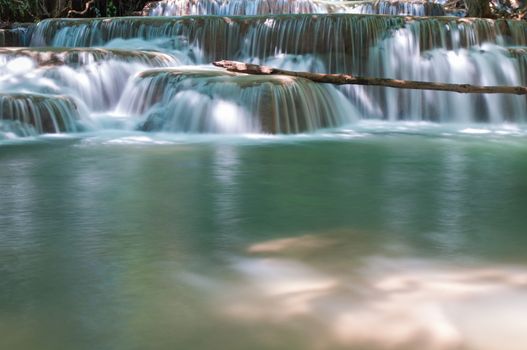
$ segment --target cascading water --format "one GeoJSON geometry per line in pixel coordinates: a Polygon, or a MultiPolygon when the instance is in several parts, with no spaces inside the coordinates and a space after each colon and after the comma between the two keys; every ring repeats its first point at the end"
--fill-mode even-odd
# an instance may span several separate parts
{"type": "Polygon", "coordinates": [[[372,1],[370,2],[363,2],[353,8],[349,9],[346,7],[338,9],[336,12],[358,13],[367,14],[399,15],[420,16],[441,16],[446,15],[442,5],[436,2],[428,1],[416,1],[412,2],[402,1],[372,1]]]}
{"type": "MultiPolygon", "coordinates": [[[[376,55],[372,65],[371,75],[410,80],[446,82],[451,83],[467,83],[477,85],[502,85],[525,86],[527,82],[523,73],[526,68],[524,55],[519,52],[514,55],[505,48],[491,44],[485,44],[476,48],[452,50],[436,49],[428,51],[424,54],[419,54],[419,47],[402,31],[396,34],[402,37],[398,46],[402,51],[386,50],[386,45],[393,45],[386,40],[377,47],[380,55],[376,55]],[[384,57],[387,52],[391,53],[384,57]]],[[[390,120],[406,119],[413,120],[420,120],[424,119],[443,122],[502,122],[509,121],[523,122],[527,121],[525,112],[527,107],[525,96],[485,94],[479,95],[463,95],[455,93],[426,91],[420,90],[412,91],[382,90],[378,89],[372,95],[385,117],[390,120]]]]}
{"type": "Polygon", "coordinates": [[[130,76],[149,67],[163,67],[181,64],[179,60],[173,56],[159,52],[106,49],[45,49],[14,48],[10,49],[0,49],[0,72],[4,74],[0,78],[0,91],[10,92],[11,91],[24,92],[28,90],[41,93],[61,95],[62,94],[74,96],[84,103],[90,110],[99,112],[108,110],[115,106],[130,76]]]}
{"type": "Polygon", "coordinates": [[[29,45],[32,33],[35,27],[35,24],[15,24],[12,28],[0,29],[0,47],[10,47],[25,46],[29,45]]]}
{"type": "Polygon", "coordinates": [[[144,8],[143,13],[148,16],[178,16],[201,15],[216,15],[227,16],[248,15],[252,16],[257,15],[315,13],[323,14],[328,13],[352,13],[398,15],[425,16],[440,16],[445,14],[442,5],[433,1],[360,1],[356,2],[335,0],[324,1],[316,0],[277,0],[273,1],[263,0],[164,0],[150,3],[144,8]]]}
{"type": "Polygon", "coordinates": [[[282,76],[252,76],[228,73],[219,70],[188,68],[170,69],[161,69],[142,72],[129,86],[123,94],[118,111],[127,115],[137,115],[146,114],[146,119],[140,128],[147,131],[158,130],[180,132],[237,133],[243,132],[288,133],[312,132],[322,128],[334,127],[347,124],[353,121],[356,116],[352,106],[339,91],[329,86],[316,84],[305,79],[282,76]]]}
{"type": "Polygon", "coordinates": [[[22,57],[27,57],[34,61],[37,65],[41,66],[66,65],[76,67],[112,60],[121,61],[127,63],[138,63],[146,65],[159,66],[168,66],[182,64],[172,56],[161,52],[149,51],[140,51],[98,48],[68,49],[9,48],[0,48],[0,64],[4,65],[13,60],[22,57]]]}
{"type": "Polygon", "coordinates": [[[420,53],[435,48],[456,49],[482,45],[487,42],[503,45],[526,45],[527,25],[521,22],[500,20],[437,18],[428,19],[365,15],[289,15],[285,16],[243,17],[215,17],[128,18],[81,20],[46,20],[38,24],[30,46],[79,47],[101,46],[123,38],[128,39],[159,40],[165,38],[174,38],[172,50],[179,51],[181,46],[188,45],[198,58],[197,63],[207,63],[220,59],[234,59],[258,62],[281,55],[314,55],[325,63],[327,72],[339,73],[348,72],[359,74],[368,73],[367,66],[370,61],[372,49],[383,39],[396,45],[400,38],[396,30],[408,30],[410,39],[417,44],[420,53]]]}
{"type": "Polygon", "coordinates": [[[228,1],[189,1],[169,0],[150,4],[144,9],[149,15],[196,14],[201,16],[104,18],[98,19],[52,19],[17,29],[26,36],[17,39],[19,43],[30,42],[29,48],[0,49],[0,92],[35,92],[54,95],[69,95],[81,101],[91,112],[106,116],[115,114],[130,121],[126,126],[139,129],[190,132],[252,132],[295,133],[342,125],[357,117],[361,119],[422,120],[441,122],[522,122],[525,118],[526,101],[523,97],[496,95],[462,95],[453,93],[354,86],[333,87],[317,85],[298,79],[249,77],[228,75],[210,77],[200,68],[193,73],[186,68],[184,74],[172,69],[181,65],[208,64],[215,60],[229,59],[290,69],[327,73],[349,73],[362,76],[484,85],[525,85],[526,61],[521,47],[527,44],[527,25],[523,22],[506,20],[462,19],[451,17],[412,17],[347,14],[337,12],[364,12],[429,14],[440,2],[401,1],[352,3],[337,1],[322,2],[305,0],[272,2],[240,0],[228,1]],[[225,114],[238,114],[236,126],[227,127],[211,122],[220,111],[219,102],[232,108],[224,108],[225,114]],[[273,110],[260,107],[279,103],[273,110]],[[310,105],[311,99],[320,105],[319,109],[310,105]],[[195,115],[196,122],[188,122],[189,115],[195,115]],[[172,70],[150,71],[163,66],[172,70]],[[198,105],[199,112],[187,113],[198,105]],[[281,121],[270,125],[269,120],[281,121]],[[292,103],[294,99],[305,102],[292,103]]]}
{"type": "MultiPolygon", "coordinates": [[[[527,45],[527,25],[523,22],[509,20],[459,19],[451,17],[436,17],[430,18],[342,14],[324,15],[305,14],[233,17],[199,16],[162,18],[156,17],[78,20],[47,20],[39,23],[32,37],[31,46],[79,47],[124,45],[128,42],[159,42],[158,50],[179,58],[179,62],[206,64],[219,59],[229,59],[290,69],[329,73],[351,73],[355,75],[413,80],[478,84],[502,84],[511,85],[524,84],[520,74],[525,70],[525,61],[512,56],[506,48],[527,45]]],[[[364,119],[410,120],[424,120],[454,122],[483,122],[524,121],[527,106],[525,99],[517,96],[483,95],[462,95],[454,93],[402,90],[371,87],[346,86],[339,88],[357,108],[364,119]]],[[[107,102],[104,108],[115,105],[107,102]]]]}
{"type": "Polygon", "coordinates": [[[52,96],[36,94],[8,94],[0,93],[0,132],[5,136],[32,136],[44,133],[48,133],[79,132],[81,128],[78,123],[81,116],[74,101],[67,97],[63,96],[52,96]]]}
{"type": "Polygon", "coordinates": [[[274,1],[258,0],[200,0],[196,1],[182,0],[165,0],[167,1],[154,2],[146,6],[144,12],[149,16],[177,16],[200,15],[220,15],[224,16],[245,15],[284,14],[307,13],[327,13],[327,7],[312,0],[278,0],[274,1]]]}

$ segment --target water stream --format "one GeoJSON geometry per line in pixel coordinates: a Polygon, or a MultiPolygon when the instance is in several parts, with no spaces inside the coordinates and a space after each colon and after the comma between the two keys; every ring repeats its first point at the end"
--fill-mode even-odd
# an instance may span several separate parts
{"type": "Polygon", "coordinates": [[[146,6],[143,17],[79,19],[52,19],[0,31],[0,349],[211,349],[524,350],[527,344],[527,261],[524,251],[526,244],[527,99],[523,96],[478,95],[354,86],[337,87],[285,76],[251,76],[226,72],[210,65],[213,60],[231,59],[294,70],[481,85],[527,85],[527,23],[507,20],[472,19],[443,16],[442,2],[402,1],[350,2],[346,1],[168,0],[146,6]]]}

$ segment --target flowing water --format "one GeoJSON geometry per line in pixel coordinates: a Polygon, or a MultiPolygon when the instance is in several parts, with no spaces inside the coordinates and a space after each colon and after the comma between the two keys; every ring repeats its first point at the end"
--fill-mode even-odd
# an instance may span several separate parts
{"type": "Polygon", "coordinates": [[[2,236],[0,247],[0,327],[2,348],[11,349],[209,349],[216,348],[239,349],[501,349],[506,338],[507,349],[522,349],[527,344],[525,310],[527,306],[527,270],[525,225],[527,153],[526,132],[515,128],[491,129],[457,128],[426,125],[373,123],[349,130],[310,136],[261,136],[229,137],[128,134],[92,134],[77,138],[47,138],[4,145],[0,153],[0,225],[2,236]]]}
{"type": "MultiPolygon", "coordinates": [[[[445,17],[411,17],[359,14],[355,3],[340,1],[191,1],[169,0],[145,7],[145,17],[51,20],[0,30],[0,98],[0,349],[218,349],[523,350],[527,345],[527,239],[524,209],[527,205],[527,101],[524,96],[476,95],[352,86],[338,88],[288,76],[250,76],[227,72],[210,66],[213,60],[233,59],[296,70],[483,85],[527,85],[527,25],[523,22],[445,17]]],[[[375,13],[427,15],[431,13],[401,11],[420,8],[424,1],[360,3],[375,13]]],[[[429,2],[426,9],[442,9],[441,2],[429,2]]]]}
{"type": "Polygon", "coordinates": [[[440,16],[446,14],[440,1],[423,1],[419,0],[409,1],[349,1],[331,0],[327,1],[313,0],[276,0],[272,1],[262,0],[199,0],[190,2],[186,0],[164,0],[150,3],[143,9],[146,16],[174,16],[197,15],[253,15],[276,14],[315,13],[352,13],[398,15],[427,16],[440,16]]]}

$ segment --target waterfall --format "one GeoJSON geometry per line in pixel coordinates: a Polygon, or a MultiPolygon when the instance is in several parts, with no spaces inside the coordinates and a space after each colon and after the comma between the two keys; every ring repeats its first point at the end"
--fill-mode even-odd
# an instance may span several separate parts
{"type": "MultiPolygon", "coordinates": [[[[290,69],[330,73],[351,73],[356,75],[425,81],[479,84],[522,84],[521,72],[525,71],[525,61],[513,56],[506,48],[498,51],[497,47],[519,47],[527,45],[527,23],[509,20],[463,19],[452,17],[419,18],[413,17],[338,14],[316,15],[287,15],[227,17],[208,16],[127,18],[80,20],[49,20],[39,23],[32,38],[32,45],[75,46],[107,45],[118,40],[172,40],[162,49],[185,56],[192,62],[206,64],[219,59],[229,59],[290,69]]],[[[371,87],[348,86],[339,88],[360,111],[363,118],[376,118],[392,120],[414,120],[484,122],[523,121],[526,104],[522,97],[493,95],[464,95],[442,92],[401,90],[371,87]]]]}
{"type": "Polygon", "coordinates": [[[227,59],[267,65],[285,69],[326,73],[350,73],[359,76],[482,85],[525,85],[527,33],[527,24],[521,21],[444,17],[418,17],[425,15],[443,14],[442,1],[364,1],[360,2],[303,0],[290,1],[236,0],[167,0],[149,4],[144,11],[151,16],[81,19],[51,19],[2,31],[19,37],[7,39],[30,47],[0,49],[0,93],[33,93],[58,96],[70,96],[85,105],[92,114],[109,116],[114,114],[130,121],[127,125],[150,131],[203,132],[264,132],[293,133],[343,125],[354,119],[423,120],[438,122],[524,122],[527,103],[524,97],[505,95],[470,95],[432,91],[421,91],[347,85],[336,88],[283,77],[251,77],[229,74],[209,68],[177,68],[186,65],[207,65],[216,60],[227,59]],[[413,14],[418,16],[375,15],[363,13],[413,14]]]}
{"type": "Polygon", "coordinates": [[[76,132],[81,130],[78,123],[80,117],[78,109],[74,101],[70,98],[63,96],[53,96],[34,94],[8,94],[0,93],[0,130],[2,133],[13,134],[20,136],[33,136],[38,134],[47,133],[76,132]]]}
{"type": "Polygon", "coordinates": [[[0,29],[0,47],[16,47],[25,46],[29,45],[30,39],[35,26],[34,24],[15,24],[12,28],[0,29]]]}
{"type": "Polygon", "coordinates": [[[277,0],[273,1],[261,0],[199,0],[195,1],[183,0],[166,0],[148,4],[143,11],[149,16],[177,16],[200,15],[220,15],[224,16],[247,15],[252,16],[256,15],[279,14],[318,13],[327,13],[327,7],[312,0],[277,0]]]}
{"type": "MultiPolygon", "coordinates": [[[[386,49],[387,45],[392,46],[394,41],[385,41],[377,47],[378,53],[371,65],[371,75],[398,79],[455,83],[467,83],[475,85],[526,85],[527,81],[525,73],[527,66],[525,49],[511,52],[505,48],[492,44],[487,44],[477,47],[456,50],[434,49],[420,55],[418,45],[407,37],[405,30],[396,34],[405,39],[399,41],[399,51],[386,49]]],[[[525,96],[486,94],[463,95],[455,93],[419,90],[413,91],[373,88],[373,96],[385,118],[391,120],[405,119],[416,120],[424,119],[443,122],[502,122],[509,121],[526,122],[525,112],[527,107],[525,96]]]]}
{"type": "Polygon", "coordinates": [[[269,133],[298,133],[347,124],[354,120],[356,113],[353,107],[339,91],[332,86],[317,84],[304,79],[284,76],[254,76],[230,73],[215,69],[207,68],[182,67],[175,69],[158,69],[141,72],[128,86],[117,109],[121,113],[129,115],[146,115],[145,121],[141,123],[140,129],[148,131],[199,132],[214,133],[264,132],[269,133]]]}
{"type": "Polygon", "coordinates": [[[93,111],[107,111],[115,106],[129,78],[138,72],[147,68],[175,66],[182,64],[176,57],[161,52],[137,51],[96,48],[70,49],[47,49],[21,48],[19,49],[0,49],[0,66],[4,66],[3,77],[0,77],[0,91],[25,91],[29,90],[48,94],[63,94],[72,95],[81,100],[93,111]]]}
{"type": "Polygon", "coordinates": [[[129,63],[139,63],[152,66],[168,66],[182,64],[176,58],[166,53],[147,51],[139,51],[99,48],[66,49],[18,48],[0,48],[0,63],[5,64],[10,61],[20,57],[28,57],[40,66],[61,65],[66,65],[76,67],[113,60],[129,63]]]}
{"type": "Polygon", "coordinates": [[[442,5],[436,2],[421,1],[417,0],[411,1],[364,1],[356,2],[335,0],[331,1],[309,0],[276,0],[272,1],[264,0],[166,0],[149,3],[142,12],[148,16],[181,16],[198,15],[249,16],[279,14],[348,13],[397,15],[426,16],[443,16],[444,12],[442,5]]]}
{"type": "Polygon", "coordinates": [[[478,46],[488,42],[503,45],[527,45],[527,23],[509,20],[459,19],[450,17],[430,18],[338,14],[334,15],[300,15],[225,17],[206,16],[161,18],[156,17],[77,20],[68,19],[46,20],[39,23],[32,38],[31,46],[76,47],[100,46],[117,39],[140,38],[144,40],[154,40],[162,38],[177,38],[173,43],[186,42],[197,51],[202,52],[202,63],[209,63],[214,60],[227,59],[259,61],[281,54],[316,55],[325,61],[327,72],[340,73],[366,73],[365,64],[370,61],[370,50],[383,39],[397,40],[396,29],[407,28],[412,41],[418,43],[420,52],[436,48],[455,49],[478,46]]]}
{"type": "Polygon", "coordinates": [[[352,13],[371,14],[394,15],[421,16],[443,16],[445,13],[442,4],[436,2],[422,1],[395,1],[362,1],[355,5],[338,5],[340,4],[331,5],[329,12],[338,13],[352,13]]]}

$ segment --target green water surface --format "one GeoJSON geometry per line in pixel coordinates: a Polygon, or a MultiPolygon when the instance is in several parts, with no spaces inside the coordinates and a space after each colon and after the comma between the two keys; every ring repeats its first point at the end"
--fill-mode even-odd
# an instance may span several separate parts
{"type": "Polygon", "coordinates": [[[527,346],[523,311],[527,305],[527,231],[527,140],[520,137],[452,136],[408,134],[385,134],[353,138],[313,138],[289,137],[267,140],[221,138],[196,142],[185,140],[170,142],[120,142],[94,138],[50,139],[0,144],[0,349],[388,349],[425,349],[493,349],[488,329],[498,336],[512,336],[510,350],[527,346]],[[495,316],[495,322],[480,323],[484,308],[495,316]],[[364,324],[376,334],[369,334],[359,325],[364,324]]]}

